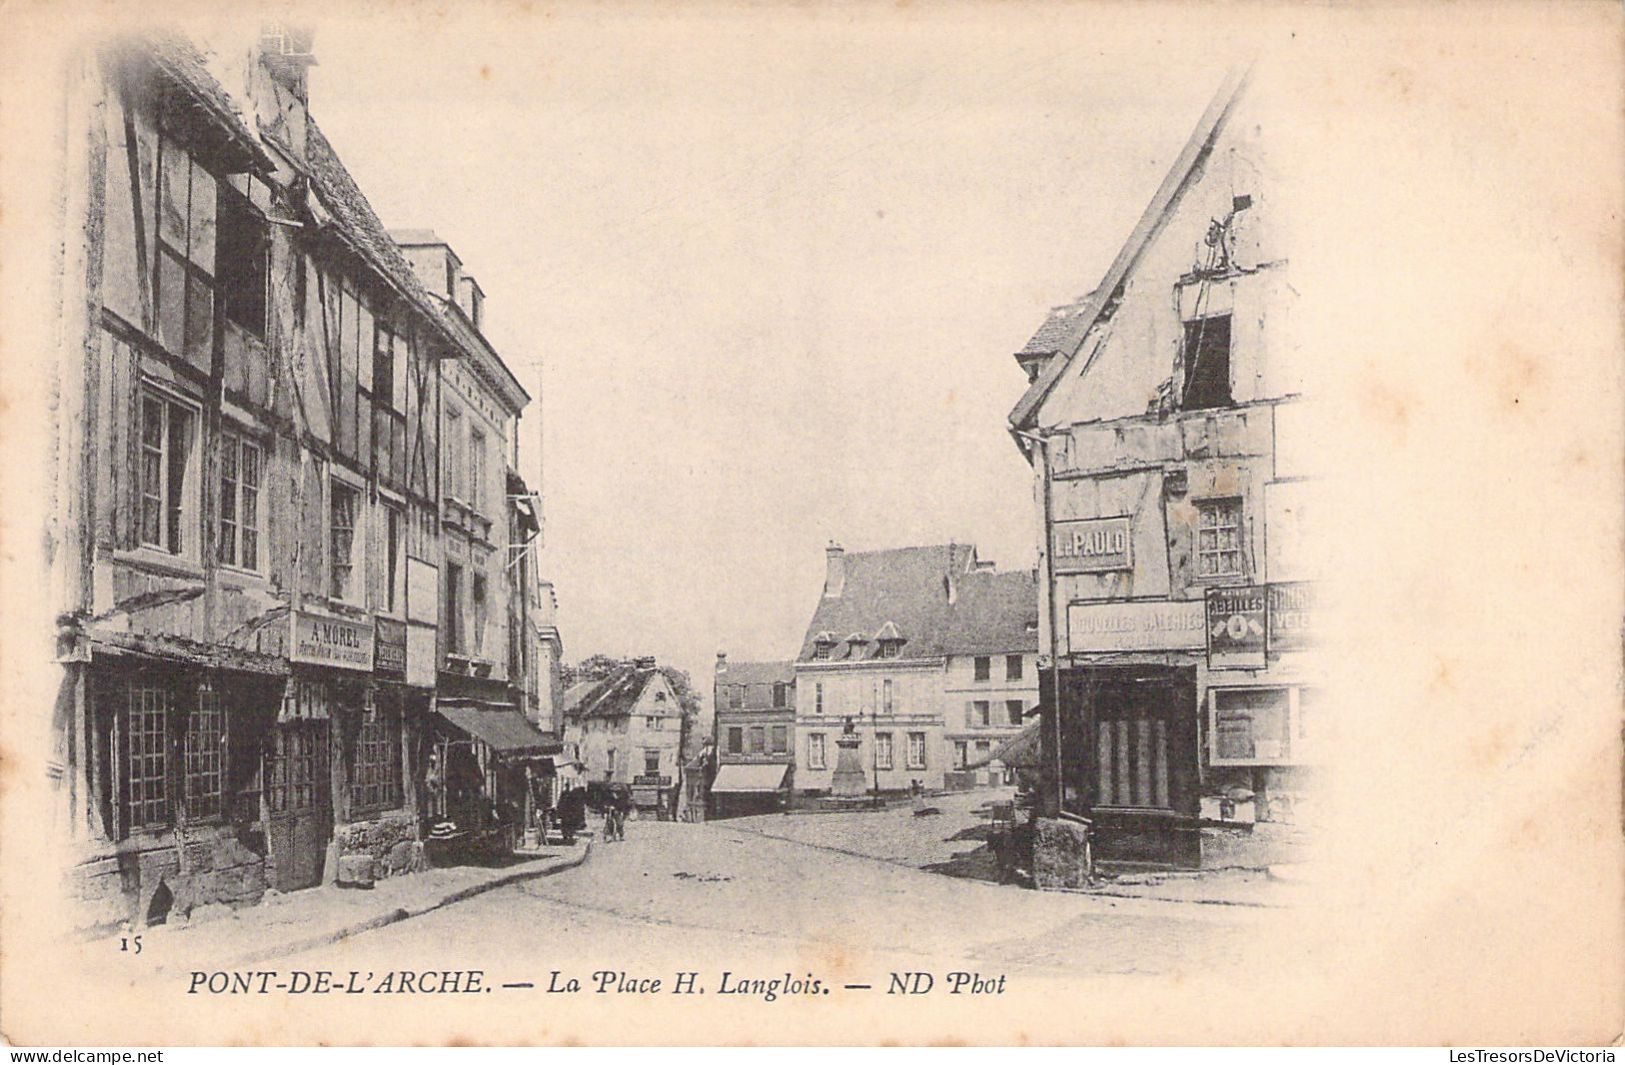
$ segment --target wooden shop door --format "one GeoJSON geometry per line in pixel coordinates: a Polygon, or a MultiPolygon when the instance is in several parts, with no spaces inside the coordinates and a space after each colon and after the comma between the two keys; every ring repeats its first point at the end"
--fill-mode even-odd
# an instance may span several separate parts
{"type": "Polygon", "coordinates": [[[329,726],[326,720],[299,720],[279,725],[275,730],[267,766],[269,818],[268,841],[274,865],[273,887],[284,892],[319,884],[332,827],[331,784],[329,773],[329,726]]]}

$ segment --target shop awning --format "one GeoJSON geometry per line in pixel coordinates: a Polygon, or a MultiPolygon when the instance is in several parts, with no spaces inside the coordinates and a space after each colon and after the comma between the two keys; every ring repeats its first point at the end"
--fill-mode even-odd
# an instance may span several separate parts
{"type": "Polygon", "coordinates": [[[473,703],[448,705],[442,702],[436,709],[441,716],[459,729],[504,755],[554,755],[562,752],[563,746],[559,740],[542,732],[516,709],[510,706],[492,706],[473,703]]]}
{"type": "Polygon", "coordinates": [[[749,765],[731,764],[720,766],[711,787],[712,792],[744,793],[755,792],[771,792],[780,790],[789,766],[781,764],[769,764],[749,765]]]}
{"type": "Polygon", "coordinates": [[[998,761],[1008,768],[1038,768],[1042,765],[1040,723],[1036,721],[1027,726],[1018,734],[995,749],[991,753],[968,764],[967,769],[982,768],[998,761]]]}

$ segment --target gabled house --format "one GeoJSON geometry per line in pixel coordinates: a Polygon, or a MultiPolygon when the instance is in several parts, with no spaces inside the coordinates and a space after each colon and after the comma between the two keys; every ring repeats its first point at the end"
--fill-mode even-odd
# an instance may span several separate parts
{"type": "Polygon", "coordinates": [[[641,658],[619,667],[602,679],[584,681],[567,690],[564,701],[565,743],[575,745],[586,783],[628,786],[638,808],[671,812],[680,781],[685,720],[677,692],[652,658],[641,658]]]}
{"type": "Polygon", "coordinates": [[[1016,357],[1030,385],[1010,416],[1010,428],[1033,469],[1043,522],[1040,646],[1053,657],[1043,673],[1043,812],[1083,814],[1093,822],[1095,857],[1174,863],[1267,862],[1273,844],[1290,845],[1304,809],[1322,725],[1315,717],[1315,674],[1305,654],[1312,629],[1312,570],[1306,558],[1312,408],[1305,402],[1300,357],[1285,328],[1293,305],[1281,186],[1269,159],[1266,116],[1237,73],[1223,84],[1106,275],[1085,298],[1054,310],[1016,357]]]}

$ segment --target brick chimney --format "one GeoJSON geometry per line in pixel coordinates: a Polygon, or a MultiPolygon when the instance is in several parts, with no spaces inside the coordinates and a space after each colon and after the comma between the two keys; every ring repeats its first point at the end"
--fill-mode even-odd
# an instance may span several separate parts
{"type": "Polygon", "coordinates": [[[464,272],[457,278],[455,302],[477,329],[483,332],[483,306],[485,294],[473,275],[464,272]]]}
{"type": "Polygon", "coordinates": [[[823,593],[825,598],[840,598],[843,592],[846,575],[846,565],[844,557],[844,550],[838,542],[831,540],[826,549],[826,579],[823,593]]]}

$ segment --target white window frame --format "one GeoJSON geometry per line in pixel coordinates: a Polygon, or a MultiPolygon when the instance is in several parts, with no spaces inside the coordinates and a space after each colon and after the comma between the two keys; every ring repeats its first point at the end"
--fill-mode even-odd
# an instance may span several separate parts
{"type": "Polygon", "coordinates": [[[448,403],[445,407],[445,424],[442,439],[444,444],[442,457],[443,477],[442,489],[445,496],[460,500],[464,499],[462,481],[464,474],[462,463],[462,417],[460,409],[448,403]]]}
{"type": "Polygon", "coordinates": [[[1194,559],[1196,568],[1195,577],[1197,581],[1221,581],[1245,577],[1248,570],[1244,532],[1245,524],[1245,506],[1240,496],[1195,500],[1197,515],[1194,559]],[[1232,570],[1204,572],[1203,557],[1217,556],[1220,560],[1233,553],[1236,567],[1232,570]],[[1234,536],[1233,548],[1216,546],[1209,551],[1203,548],[1203,533],[1213,533],[1217,544],[1220,532],[1231,531],[1234,536]],[[1235,520],[1233,525],[1226,524],[1206,525],[1208,515],[1233,507],[1235,520]]]}
{"type": "Polygon", "coordinates": [[[192,562],[199,562],[201,533],[200,510],[200,449],[201,407],[178,394],[143,381],[137,427],[138,442],[136,540],[140,547],[192,562]],[[143,517],[148,493],[145,472],[148,447],[145,437],[146,404],[150,399],[162,405],[163,419],[160,445],[157,452],[159,461],[159,538],[156,543],[145,538],[143,517]],[[182,475],[184,480],[176,504],[171,503],[170,469],[171,418],[177,407],[189,418],[185,442],[187,450],[182,475]],[[169,543],[170,510],[173,505],[179,512],[175,527],[180,544],[169,543]]]}
{"type": "Polygon", "coordinates": [[[1313,747],[1305,742],[1300,725],[1302,688],[1310,685],[1254,684],[1250,685],[1225,685],[1210,687],[1207,692],[1208,744],[1209,764],[1215,766],[1261,766],[1304,765],[1313,761],[1313,747]],[[1217,724],[1219,697],[1225,693],[1241,693],[1267,691],[1280,691],[1284,689],[1287,693],[1286,719],[1283,723],[1286,749],[1280,757],[1223,758],[1219,754],[1219,740],[1217,724]]]}
{"type": "Polygon", "coordinates": [[[386,614],[396,617],[405,617],[406,570],[408,562],[407,515],[406,508],[392,499],[383,499],[378,508],[383,555],[381,560],[385,599],[381,606],[386,614]],[[390,518],[392,514],[397,517],[395,535],[391,535],[390,518]],[[389,571],[392,550],[395,558],[395,571],[392,576],[389,571]]]}
{"type": "Polygon", "coordinates": [[[907,748],[908,766],[909,770],[922,770],[927,768],[926,732],[909,732],[907,736],[908,750],[907,748]]]}
{"type": "Polygon", "coordinates": [[[954,770],[963,770],[968,767],[969,755],[969,741],[963,740],[954,740],[954,766],[954,770]]]}
{"type": "Polygon", "coordinates": [[[326,518],[327,592],[330,599],[350,605],[364,607],[366,603],[366,527],[366,515],[363,509],[366,499],[364,487],[333,469],[328,479],[326,518]],[[355,510],[351,520],[348,566],[349,578],[345,587],[335,594],[335,560],[333,556],[335,487],[351,492],[355,499],[355,510]]]}
{"type": "Polygon", "coordinates": [[[974,656],[972,661],[973,679],[975,683],[991,682],[992,668],[992,656],[974,656]]]}
{"type": "Polygon", "coordinates": [[[483,515],[485,511],[486,442],[486,434],[474,424],[471,416],[469,428],[468,455],[468,483],[466,500],[474,512],[483,515]]]}
{"type": "Polygon", "coordinates": [[[808,733],[807,759],[809,769],[820,770],[828,768],[826,733],[808,733]]]}
{"type": "Polygon", "coordinates": [[[893,734],[889,732],[876,732],[875,737],[875,765],[877,769],[886,770],[893,770],[893,734]]]}
{"type": "Polygon", "coordinates": [[[254,435],[245,429],[234,425],[222,425],[220,448],[222,464],[219,477],[221,497],[217,502],[216,527],[217,532],[216,553],[218,563],[225,568],[258,575],[265,573],[264,496],[265,472],[264,449],[254,435]],[[235,475],[232,481],[232,505],[235,518],[232,529],[229,560],[221,556],[225,540],[224,497],[226,492],[224,459],[228,450],[233,452],[235,475]],[[251,448],[256,456],[256,481],[252,488],[254,503],[254,520],[251,526],[243,521],[246,482],[243,476],[243,453],[251,448]],[[243,564],[245,531],[252,531],[255,543],[255,564],[243,564]]]}

